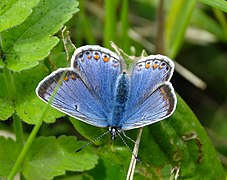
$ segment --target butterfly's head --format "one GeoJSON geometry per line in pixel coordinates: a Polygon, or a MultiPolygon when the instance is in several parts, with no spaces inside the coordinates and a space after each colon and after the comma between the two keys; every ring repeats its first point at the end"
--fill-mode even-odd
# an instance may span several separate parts
{"type": "Polygon", "coordinates": [[[116,127],[109,127],[109,131],[111,135],[111,139],[114,141],[115,140],[117,135],[120,133],[120,129],[116,127]]]}

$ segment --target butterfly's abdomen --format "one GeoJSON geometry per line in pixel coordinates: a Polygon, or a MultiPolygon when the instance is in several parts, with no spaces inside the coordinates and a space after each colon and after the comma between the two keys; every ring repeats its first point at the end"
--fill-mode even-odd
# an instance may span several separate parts
{"type": "Polygon", "coordinates": [[[129,97],[130,85],[130,81],[128,76],[124,71],[123,74],[119,77],[116,85],[115,98],[115,102],[112,116],[110,124],[110,126],[114,127],[121,128],[122,122],[123,124],[124,115],[126,108],[126,103],[129,97]]]}

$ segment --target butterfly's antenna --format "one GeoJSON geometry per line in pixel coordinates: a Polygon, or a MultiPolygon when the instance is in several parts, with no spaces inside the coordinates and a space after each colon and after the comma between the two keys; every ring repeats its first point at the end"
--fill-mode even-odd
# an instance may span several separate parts
{"type": "Polygon", "coordinates": [[[86,147],[93,143],[104,136],[109,133],[109,130],[100,135],[96,138],[92,140],[91,140],[86,144],[74,152],[76,152],[77,153],[84,149],[86,147]]]}
{"type": "Polygon", "coordinates": [[[132,150],[128,145],[122,136],[121,136],[119,132],[117,131],[118,136],[119,136],[127,148],[138,162],[141,163],[141,162],[138,157],[134,154],[132,150]]]}

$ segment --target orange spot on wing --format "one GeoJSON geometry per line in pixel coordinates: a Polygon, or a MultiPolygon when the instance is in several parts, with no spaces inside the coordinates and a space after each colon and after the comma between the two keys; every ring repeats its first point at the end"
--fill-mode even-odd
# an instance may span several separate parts
{"type": "Polygon", "coordinates": [[[108,62],[110,58],[108,56],[104,56],[103,59],[104,62],[108,62]]]}
{"type": "Polygon", "coordinates": [[[156,69],[158,66],[159,65],[155,63],[152,65],[153,69],[156,69]]]}
{"type": "Polygon", "coordinates": [[[97,60],[101,57],[98,55],[94,55],[94,59],[97,60]]]}
{"type": "Polygon", "coordinates": [[[150,63],[146,63],[145,67],[146,69],[150,68],[150,63]]]}
{"type": "Polygon", "coordinates": [[[88,55],[87,58],[90,59],[91,59],[91,55],[88,55]]]}
{"type": "Polygon", "coordinates": [[[64,78],[65,81],[68,81],[69,79],[68,75],[67,77],[66,75],[64,78]]]}

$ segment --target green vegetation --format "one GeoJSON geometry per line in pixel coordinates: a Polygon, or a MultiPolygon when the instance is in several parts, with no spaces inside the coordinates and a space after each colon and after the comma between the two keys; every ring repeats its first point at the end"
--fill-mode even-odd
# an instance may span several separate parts
{"type": "MultiPolygon", "coordinates": [[[[42,102],[35,94],[35,89],[40,80],[58,68],[70,66],[60,34],[65,24],[72,40],[76,47],[87,44],[98,44],[110,48],[110,40],[130,55],[140,55],[144,48],[147,54],[161,53],[175,60],[176,66],[176,72],[172,81],[177,93],[178,104],[175,113],[166,120],[143,128],[143,132],[138,155],[142,163],[137,163],[135,172],[134,179],[174,179],[178,174],[180,179],[225,179],[227,164],[227,125],[226,120],[227,110],[227,78],[226,74],[227,68],[226,60],[227,26],[226,14],[227,10],[227,1],[221,0],[153,0],[91,1],[83,0],[79,1],[73,0],[2,0],[0,4],[0,163],[0,178],[12,179],[18,173],[25,179],[126,179],[131,157],[130,153],[119,137],[113,142],[108,135],[78,153],[74,153],[77,149],[107,130],[91,126],[71,118],[42,102]],[[191,110],[185,101],[191,106],[191,110]]],[[[135,140],[139,130],[136,129],[125,133],[135,140]]],[[[66,38],[66,45],[71,55],[73,49],[66,38]]],[[[131,142],[126,140],[131,148],[135,145],[131,142]]]]}

